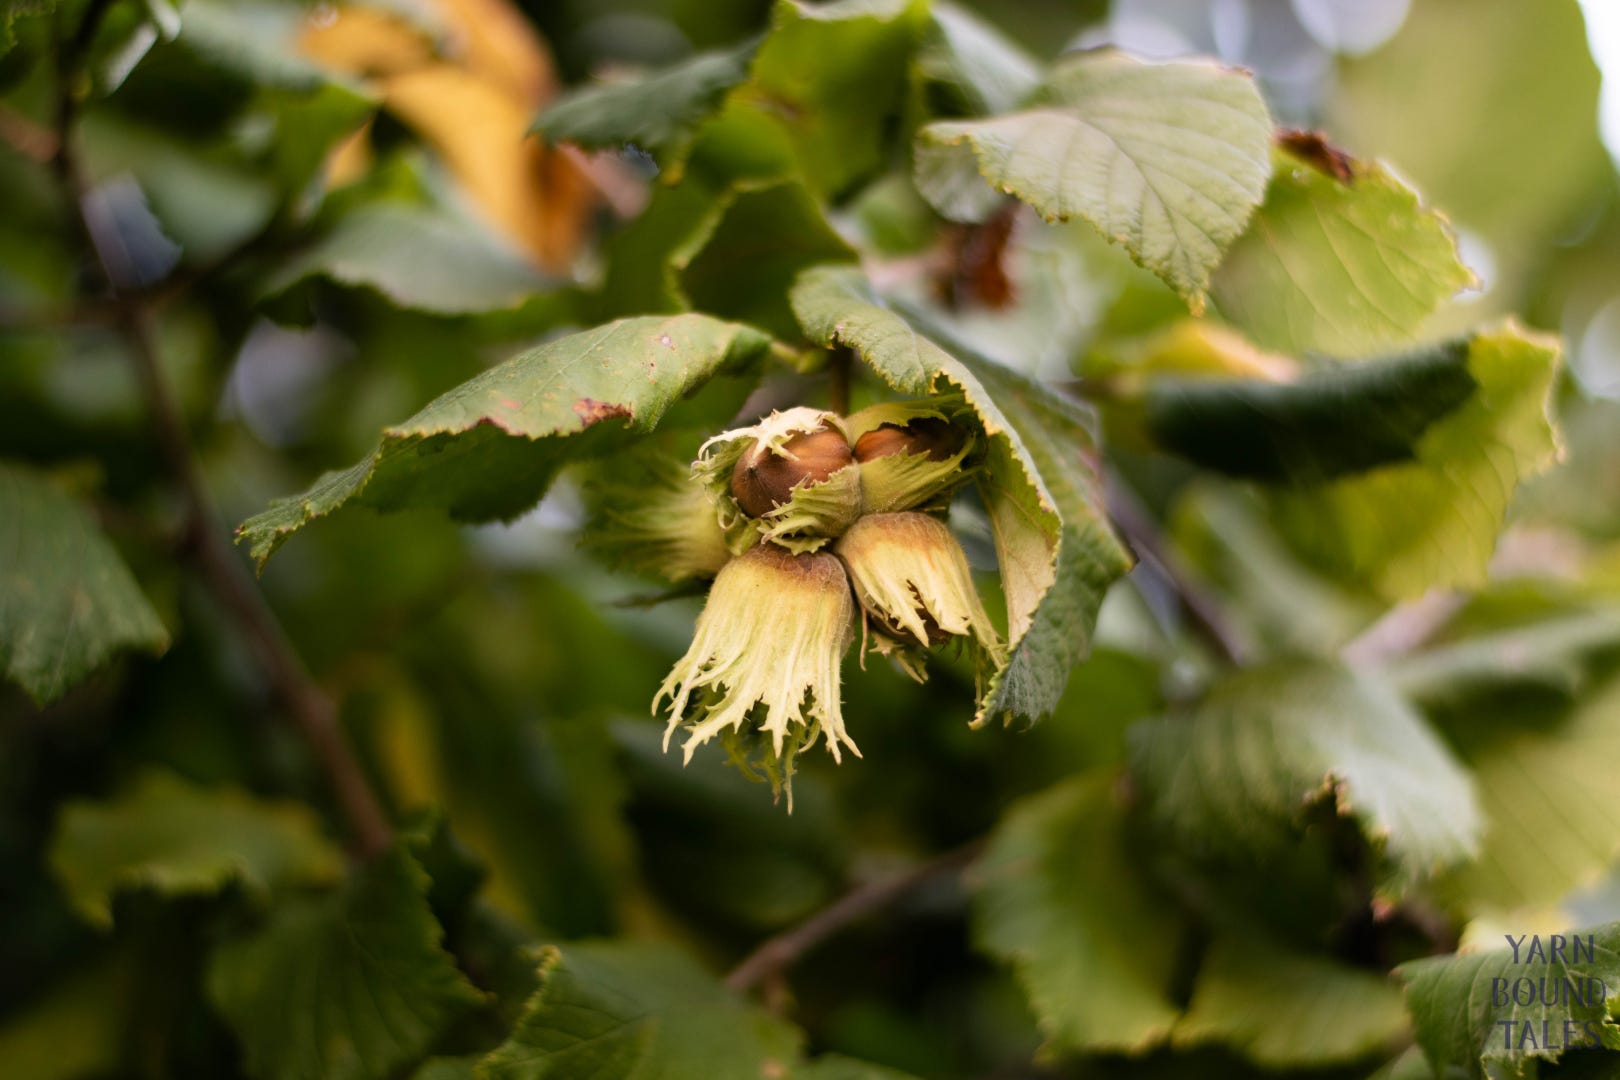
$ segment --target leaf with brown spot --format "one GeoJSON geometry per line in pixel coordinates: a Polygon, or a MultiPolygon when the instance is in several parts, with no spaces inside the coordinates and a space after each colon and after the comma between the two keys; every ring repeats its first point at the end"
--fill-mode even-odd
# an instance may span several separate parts
{"type": "Polygon", "coordinates": [[[714,376],[739,370],[765,355],[770,339],[756,329],[698,314],[628,318],[562,338],[516,356],[445,393],[406,422],[387,428],[374,452],[349,469],[327,474],[302,495],[278,501],[238,529],[260,565],[294,532],[311,521],[356,504],[385,511],[409,508],[438,509],[461,521],[510,519],[538,502],[558,470],[569,461],[609,452],[653,430],[676,401],[714,376]],[[600,422],[623,417],[623,425],[600,422]]]}

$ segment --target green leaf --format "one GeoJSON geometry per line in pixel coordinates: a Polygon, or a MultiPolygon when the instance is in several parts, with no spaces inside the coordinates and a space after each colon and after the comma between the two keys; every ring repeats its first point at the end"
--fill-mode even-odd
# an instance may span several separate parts
{"type": "Polygon", "coordinates": [[[113,956],[45,987],[41,994],[20,1010],[9,1014],[0,1029],[0,1075],[29,1080],[82,1080],[86,1077],[116,1076],[123,1060],[134,991],[138,990],[134,964],[127,953],[113,956]]]}
{"type": "Polygon", "coordinates": [[[0,659],[7,677],[18,684],[41,706],[51,703],[117,653],[130,648],[159,654],[168,646],[169,635],[119,555],[85,507],[36,472],[0,462],[0,522],[8,523],[0,540],[0,659]]]}
{"type": "Polygon", "coordinates": [[[1424,433],[1465,404],[1478,388],[1469,370],[1469,342],[1450,342],[1407,355],[1349,365],[1331,365],[1290,380],[1157,377],[1148,383],[1144,398],[1145,419],[1150,434],[1162,447],[1200,466],[1234,477],[1308,484],[1414,459],[1424,433]]]}
{"type": "Polygon", "coordinates": [[[922,30],[925,7],[919,0],[842,0],[814,5],[796,0],[776,0],[769,32],[754,57],[748,80],[733,91],[727,105],[727,123],[750,130],[762,124],[773,139],[782,139],[808,185],[822,198],[843,194],[857,181],[879,170],[887,162],[887,143],[904,94],[908,62],[922,30]]]}
{"type": "Polygon", "coordinates": [[[986,183],[1031,204],[1050,221],[1080,215],[1200,310],[1210,275],[1226,248],[1238,238],[1263,195],[1270,172],[1271,119],[1251,76],[1204,61],[1146,64],[1115,51],[1086,54],[1058,63],[1034,104],[1023,111],[981,120],[933,123],[918,133],[918,179],[924,193],[947,215],[951,205],[939,198],[938,173],[953,171],[939,159],[973,157],[986,183]]]}
{"type": "Polygon", "coordinates": [[[409,507],[441,509],[459,520],[511,519],[541,498],[559,468],[569,460],[606,453],[651,430],[681,397],[714,376],[739,370],[762,355],[770,340],[753,329],[699,315],[628,318],[559,339],[517,356],[448,391],[406,422],[386,429],[375,452],[347,470],[327,474],[303,495],[279,501],[241,525],[239,533],[261,565],[296,529],[352,504],[386,511],[409,507]]]}
{"type": "Polygon", "coordinates": [[[909,1074],[834,1054],[829,1054],[818,1058],[812,1063],[795,1068],[790,1075],[792,1080],[914,1080],[909,1074]]]}
{"type": "Polygon", "coordinates": [[[541,956],[541,984],[507,1041],[482,1062],[477,1073],[481,1080],[564,1080],[583,1077],[667,1080],[701,1077],[707,1080],[748,1080],[785,1075],[797,1059],[801,1037],[794,1028],[735,997],[685,955],[666,944],[602,943],[547,948],[541,956]]]}
{"type": "Polygon", "coordinates": [[[948,103],[971,116],[1011,112],[1038,89],[1043,74],[1036,60],[972,10],[944,0],[930,4],[930,22],[916,60],[919,73],[936,91],[947,90],[954,100],[948,103]]]}
{"type": "Polygon", "coordinates": [[[1461,10],[1446,4],[1414,4],[1394,38],[1372,53],[1337,64],[1334,91],[1326,100],[1326,124],[1344,143],[1393,163],[1425,193],[1467,227],[1483,233],[1493,246],[1498,268],[1510,280],[1544,258],[1555,237],[1575,226],[1611,181],[1612,171],[1596,126],[1601,75],[1588,42],[1581,4],[1573,0],[1550,0],[1530,6],[1514,0],[1474,0],[1461,10]],[[1499,179],[1503,166],[1525,162],[1558,162],[1543,177],[1532,200],[1499,179]]]}
{"type": "Polygon", "coordinates": [[[1553,997],[1554,1005],[1539,997],[1529,1006],[1512,999],[1501,1005],[1496,993],[1522,978],[1545,983],[1550,997],[1567,991],[1561,979],[1599,979],[1608,991],[1620,983],[1620,923],[1537,939],[1539,955],[1532,954],[1532,940],[1520,941],[1517,954],[1510,948],[1420,960],[1400,966],[1396,972],[1406,984],[1406,1000],[1418,1043],[1438,1076],[1484,1080],[1510,1076],[1537,1077],[1540,1062],[1557,1060],[1565,1050],[1564,1023],[1573,1021],[1578,1039],[1594,1035],[1609,1049],[1620,1047],[1620,1033],[1604,1001],[1589,1001],[1586,982],[1577,981],[1580,992],[1570,997],[1553,997]],[[1578,956],[1572,958],[1567,947],[1577,935],[1582,948],[1578,956]],[[1566,946],[1556,961],[1550,955],[1554,941],[1566,946]],[[1528,1030],[1533,1041],[1523,1041],[1528,1030]]]}
{"type": "Polygon", "coordinates": [[[1111,773],[1094,773],[1069,780],[1015,805],[1001,821],[975,874],[974,925],[979,946],[1014,966],[1051,1051],[1140,1051],[1167,1038],[1179,1012],[1168,996],[1180,927],[1173,907],[1138,879],[1111,773]]]}
{"type": "Polygon", "coordinates": [[[211,895],[236,882],[261,895],[286,886],[331,883],[341,875],[343,856],[321,833],[317,816],[301,804],[256,799],[239,790],[201,788],[165,772],[146,773],[119,797],[106,802],[75,801],[65,804],[51,847],[50,862],[75,907],[95,925],[111,926],[113,896],[125,890],[150,889],[166,896],[211,895]]]}
{"type": "Polygon", "coordinates": [[[458,315],[514,308],[548,286],[544,278],[478,224],[429,207],[396,202],[381,202],[359,206],[342,216],[331,231],[278,267],[265,287],[267,296],[285,292],[307,278],[322,277],[341,285],[374,289],[396,307],[444,315],[458,315]]]}
{"type": "Polygon", "coordinates": [[[1236,1049],[1256,1063],[1272,1068],[1316,1066],[1353,1061],[1394,1045],[1406,1030],[1406,1016],[1400,987],[1382,974],[1351,968],[1329,958],[1296,953],[1257,938],[1217,937],[1202,961],[1192,1000],[1173,1033],[1177,1047],[1216,1041],[1236,1049]]]}
{"type": "Polygon", "coordinates": [[[14,25],[17,19],[36,17],[53,13],[57,6],[57,0],[4,0],[4,4],[0,8],[0,57],[4,57],[16,44],[14,25]]]}
{"type": "Polygon", "coordinates": [[[1301,551],[1321,568],[1391,599],[1413,598],[1433,588],[1476,587],[1484,583],[1486,569],[1517,482],[1548,467],[1557,456],[1558,446],[1549,410],[1558,357],[1556,341],[1511,326],[1477,335],[1468,341],[1467,372],[1477,388],[1464,404],[1426,428],[1414,447],[1414,462],[1394,464],[1319,487],[1276,494],[1274,504],[1279,525],[1301,551]]]}
{"type": "Polygon", "coordinates": [[[1262,859],[1296,842],[1297,828],[1307,807],[1326,799],[1338,815],[1354,818],[1369,838],[1381,843],[1392,867],[1383,884],[1397,890],[1408,881],[1470,856],[1477,850],[1482,823],[1476,795],[1467,773],[1419,715],[1375,675],[1296,662],[1248,669],[1228,676],[1185,712],[1137,726],[1132,732],[1132,769],[1147,791],[1152,817],[1185,848],[1225,857],[1262,859]]]}
{"type": "Polygon", "coordinates": [[[1129,559],[1109,529],[1084,450],[1090,440],[1082,414],[1014,372],[964,351],[955,356],[918,332],[902,316],[880,304],[858,271],[820,267],[804,274],[792,291],[792,304],[807,337],[823,345],[849,345],[893,390],[916,397],[953,388],[963,393],[979,417],[991,442],[981,489],[992,524],[1007,609],[1010,663],[991,677],[978,707],[977,723],[1001,712],[1037,717],[1055,707],[1070,668],[1085,653],[1103,590],[1130,567],[1129,559]]]}
{"type": "Polygon", "coordinates": [[[682,159],[700,121],[718,109],[727,91],[746,80],[755,42],[737,48],[698,54],[637,80],[578,88],[549,106],[537,119],[533,128],[552,143],[569,142],[588,148],[618,147],[629,143],[651,153],[665,169],[682,159]]]}
{"type": "Polygon", "coordinates": [[[830,225],[805,185],[795,181],[763,184],[744,183],[722,195],[703,224],[671,257],[671,266],[680,290],[690,305],[702,311],[760,326],[781,339],[793,339],[799,330],[788,300],[788,291],[799,272],[819,263],[855,260],[855,253],[830,225]]]}
{"type": "Polygon", "coordinates": [[[1223,316],[1264,348],[1295,353],[1318,351],[1347,357],[1370,353],[1409,343],[1423,322],[1444,301],[1475,280],[1459,258],[1454,234],[1443,217],[1422,205],[1417,194],[1378,162],[1356,162],[1321,144],[1322,160],[1310,160],[1280,150],[1267,198],[1215,272],[1210,291],[1223,316]]]}
{"type": "MultiPolygon", "coordinates": [[[[1475,777],[1485,821],[1479,859],[1446,877],[1444,890],[1471,909],[1504,912],[1532,906],[1554,906],[1573,889],[1596,882],[1620,855],[1620,804],[1614,797],[1615,762],[1620,761],[1620,680],[1612,680],[1565,711],[1467,750],[1467,762],[1475,777]]],[[[1470,710],[1475,719],[1487,719],[1492,703],[1504,700],[1501,692],[1485,697],[1483,707],[1470,710]]]]}
{"type": "Polygon", "coordinates": [[[424,899],[429,880],[411,855],[397,847],[358,872],[340,892],[322,897],[291,900],[279,906],[258,933],[220,945],[212,956],[207,979],[210,999],[242,1042],[248,1071],[265,1080],[297,1080],[316,1076],[331,1080],[383,1080],[423,1057],[454,1020],[483,1001],[483,996],[467,982],[440,944],[442,932],[424,899]]]}

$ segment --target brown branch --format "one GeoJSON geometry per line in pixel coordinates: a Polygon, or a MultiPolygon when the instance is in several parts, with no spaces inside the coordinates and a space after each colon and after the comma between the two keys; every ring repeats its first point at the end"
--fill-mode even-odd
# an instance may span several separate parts
{"type": "Polygon", "coordinates": [[[726,977],[726,986],[734,992],[745,993],[757,986],[776,984],[801,957],[844,929],[896,902],[930,881],[959,873],[981,854],[985,842],[979,840],[946,852],[903,874],[858,886],[794,927],[768,939],[747,956],[726,977]]]}
{"type": "Polygon", "coordinates": [[[1227,618],[1221,606],[1185,568],[1178,557],[1166,544],[1157,525],[1134,493],[1112,477],[1107,486],[1107,499],[1110,517],[1144,566],[1161,578],[1172,590],[1189,625],[1223,660],[1241,667],[1250,655],[1249,645],[1227,618]]]}
{"type": "Polygon", "coordinates": [[[114,310],[114,324],[130,351],[163,459],[184,500],[183,550],[213,597],[234,621],[290,719],[304,737],[326,775],[350,829],[354,848],[363,856],[372,856],[388,846],[392,832],[380,803],[339,726],[335,705],[310,677],[244,564],[233,548],[212,507],[185,421],[162,370],[153,315],[144,298],[129,287],[129,276],[86,203],[91,188],[73,144],[78,115],[82,59],[111,0],[93,0],[75,37],[58,49],[59,107],[55,170],[83,242],[105,282],[114,310]]]}

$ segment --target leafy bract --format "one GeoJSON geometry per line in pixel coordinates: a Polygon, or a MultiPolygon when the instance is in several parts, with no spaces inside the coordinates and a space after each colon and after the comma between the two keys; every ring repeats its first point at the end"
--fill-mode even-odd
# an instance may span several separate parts
{"type": "Polygon", "coordinates": [[[219,945],[211,960],[207,978],[209,997],[242,1042],[249,1071],[265,1080],[297,1080],[317,1076],[334,1080],[384,1080],[423,1056],[454,1020],[483,1001],[440,944],[442,932],[426,901],[427,876],[404,848],[395,848],[364,868],[337,894],[285,901],[257,933],[219,945]]]}
{"type": "Polygon", "coordinates": [[[1556,341],[1509,326],[1473,336],[1467,343],[1467,373],[1476,387],[1464,403],[1428,426],[1413,445],[1413,459],[1319,486],[1278,493],[1274,498],[1278,523],[1302,551],[1319,566],[1394,600],[1416,597],[1432,588],[1480,586],[1518,481],[1544,470],[1557,457],[1558,445],[1548,408],[1559,356],[1556,341]]]}
{"type": "Polygon", "coordinates": [[[1326,162],[1309,161],[1285,151],[1278,151],[1277,166],[1265,199],[1243,235],[1230,247],[1211,281],[1211,293],[1223,315],[1264,348],[1296,353],[1317,351],[1343,356],[1357,356],[1405,344],[1440,304],[1475,279],[1458,257],[1456,240],[1444,218],[1421,204],[1417,194],[1379,163],[1354,161],[1323,145],[1326,162]]]}
{"type": "Polygon", "coordinates": [[[756,47],[753,43],[739,48],[701,53],[636,80],[591,86],[576,90],[550,105],[535,121],[534,128],[550,142],[571,142],[587,148],[615,147],[630,144],[650,153],[665,167],[682,158],[700,122],[719,107],[726,92],[747,78],[749,63],[756,47]]]}
{"type": "Polygon", "coordinates": [[[321,834],[317,817],[303,804],[258,800],[236,789],[203,789],[166,773],[152,772],[145,775],[125,793],[107,802],[76,801],[64,806],[51,849],[51,863],[76,908],[94,924],[111,925],[113,896],[128,889],[151,889],[167,897],[215,893],[234,881],[261,895],[281,886],[331,883],[342,873],[342,854],[321,834]]]}
{"type": "Polygon", "coordinates": [[[21,686],[40,705],[49,704],[120,651],[132,648],[158,654],[167,647],[170,636],[127,567],[85,507],[36,472],[0,462],[0,564],[0,661],[6,677],[21,686]]]}
{"type": "Polygon", "coordinates": [[[979,885],[974,901],[975,934],[982,949],[1013,964],[1051,1051],[1140,1051],[1166,1038],[1179,1014],[1169,995],[1179,923],[1172,906],[1140,880],[1134,867],[1111,774],[1093,773],[1064,782],[1015,805],[1001,822],[975,875],[979,885]]]}
{"type": "Polygon", "coordinates": [[[640,1080],[682,1080],[687,1077],[739,1080],[788,1075],[799,1054],[802,1037],[794,1028],[735,997],[681,952],[665,944],[601,943],[546,948],[541,960],[541,983],[507,1040],[479,1064],[479,1080],[569,1080],[576,1077],[610,1077],[640,1080]]]}
{"type": "Polygon", "coordinates": [[[1452,342],[1388,360],[1323,367],[1291,380],[1196,378],[1157,378],[1148,383],[1144,396],[1145,419],[1150,434],[1161,446],[1203,467],[1237,477],[1308,484],[1415,459],[1419,440],[1436,422],[1460,408],[1475,392],[1467,342],[1452,342]]]}
{"type": "Polygon", "coordinates": [[[1370,838],[1381,843],[1391,865],[1385,885],[1399,886],[1476,852],[1482,825],[1476,793],[1467,773],[1422,718],[1377,676],[1298,661],[1292,664],[1255,667],[1227,676],[1190,710],[1138,726],[1132,733],[1132,769],[1145,787],[1153,819],[1188,850],[1229,858],[1264,859],[1291,844],[1306,808],[1326,798],[1337,814],[1353,818],[1370,838]]]}
{"type": "Polygon", "coordinates": [[[375,452],[351,468],[327,474],[303,495],[278,501],[238,530],[261,565],[297,528],[351,504],[380,509],[435,508],[463,521],[511,518],[535,504],[560,467],[571,459],[604,453],[654,428],[680,397],[715,375],[736,371],[762,355],[770,339],[751,328],[695,314],[625,319],[559,339],[519,355],[450,390],[406,422],[386,429],[375,452]]]}
{"type": "Polygon", "coordinates": [[[1106,50],[1060,61],[1042,90],[1024,110],[987,119],[933,123],[919,132],[917,172],[923,192],[948,216],[953,208],[942,196],[941,177],[961,174],[973,159],[987,184],[1029,203],[1051,221],[1080,215],[1201,310],[1210,275],[1226,248],[1239,237],[1263,195],[1270,172],[1271,120],[1250,76],[1203,61],[1149,64],[1106,50]]]}
{"type": "Polygon", "coordinates": [[[306,278],[322,277],[343,286],[372,288],[396,307],[443,315],[457,315],[513,308],[546,287],[546,279],[530,268],[516,251],[503,246],[474,223],[428,207],[399,202],[380,202],[357,207],[342,216],[330,232],[279,267],[266,287],[269,294],[284,292],[306,278]]]}
{"type": "Polygon", "coordinates": [[[1010,370],[964,351],[952,354],[913,328],[906,318],[881,304],[858,271],[821,267],[803,274],[792,292],[793,307],[806,334],[817,343],[852,347],[895,391],[918,396],[953,389],[964,394],[991,438],[981,489],[994,533],[1007,617],[1010,652],[1007,666],[992,675],[978,709],[978,722],[1003,712],[1037,717],[1055,707],[1070,669],[1089,647],[1090,629],[1106,585],[1129,569],[1129,558],[1109,529],[1090,462],[1079,452],[1089,441],[1083,414],[1010,370]]]}
{"type": "Polygon", "coordinates": [[[1559,934],[1518,941],[1518,947],[1418,960],[1396,969],[1407,986],[1406,999],[1417,1039],[1435,1075],[1483,1080],[1509,1076],[1537,1077],[1539,1064],[1558,1059],[1571,1044],[1620,1048],[1620,1031],[1609,1013],[1613,987],[1620,983],[1620,923],[1559,934]],[[1529,979],[1531,992],[1545,986],[1545,998],[1520,989],[1521,998],[1512,997],[1514,982],[1529,979]],[[1551,954],[1554,941],[1561,947],[1558,956],[1551,954]]]}
{"type": "Polygon", "coordinates": [[[1399,987],[1383,975],[1350,967],[1326,957],[1296,953],[1266,941],[1248,937],[1219,936],[1203,959],[1192,1000],[1173,1032],[1178,1047],[1216,1041],[1235,1048],[1255,1062],[1273,1068],[1317,1066],[1358,1059],[1395,1043],[1406,1030],[1406,1016],[1399,987]]]}

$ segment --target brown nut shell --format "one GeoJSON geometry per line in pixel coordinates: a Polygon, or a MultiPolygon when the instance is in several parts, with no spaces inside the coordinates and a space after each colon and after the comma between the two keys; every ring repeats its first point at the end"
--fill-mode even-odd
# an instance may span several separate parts
{"type": "Polygon", "coordinates": [[[892,424],[884,424],[860,436],[855,445],[854,456],[857,461],[865,462],[899,453],[926,454],[931,461],[943,461],[957,453],[965,441],[965,434],[945,420],[934,417],[919,417],[903,427],[892,424]]]}
{"type": "Polygon", "coordinates": [[[733,470],[730,486],[732,494],[745,514],[754,518],[762,517],[776,507],[788,501],[794,488],[823,482],[835,472],[852,464],[855,459],[848,442],[841,433],[829,427],[817,431],[796,435],[789,439],[775,452],[758,442],[739,458],[733,470]]]}

